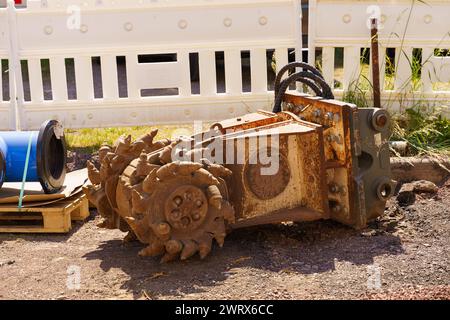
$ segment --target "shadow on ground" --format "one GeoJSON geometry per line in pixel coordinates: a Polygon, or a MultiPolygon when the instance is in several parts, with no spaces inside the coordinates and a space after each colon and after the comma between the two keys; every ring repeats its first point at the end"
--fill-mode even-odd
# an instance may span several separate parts
{"type": "Polygon", "coordinates": [[[89,260],[101,260],[100,267],[106,272],[112,268],[120,268],[131,278],[122,285],[122,289],[131,290],[136,298],[142,297],[143,292],[150,296],[178,295],[183,296],[187,294],[205,292],[204,287],[214,286],[225,280],[239,269],[258,269],[270,272],[280,272],[287,271],[302,274],[322,273],[334,270],[336,261],[346,261],[356,265],[372,265],[375,257],[386,254],[396,255],[404,252],[400,239],[392,234],[383,232],[375,236],[363,237],[360,232],[329,221],[298,224],[266,226],[236,231],[227,237],[224,248],[213,247],[212,253],[202,261],[197,257],[185,262],[177,262],[161,265],[158,259],[137,257],[142,245],[138,243],[124,243],[118,239],[105,242],[94,251],[83,256],[89,260]]]}

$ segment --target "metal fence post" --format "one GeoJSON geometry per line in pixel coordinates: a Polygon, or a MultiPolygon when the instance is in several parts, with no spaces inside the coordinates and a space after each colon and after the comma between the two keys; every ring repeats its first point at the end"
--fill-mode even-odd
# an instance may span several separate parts
{"type": "Polygon", "coordinates": [[[20,130],[22,129],[21,123],[23,108],[22,109],[24,98],[22,76],[19,52],[18,35],[15,2],[12,0],[8,0],[7,3],[8,25],[10,42],[9,43],[9,71],[10,93],[10,98],[11,112],[13,120],[12,127],[11,129],[20,130]]]}

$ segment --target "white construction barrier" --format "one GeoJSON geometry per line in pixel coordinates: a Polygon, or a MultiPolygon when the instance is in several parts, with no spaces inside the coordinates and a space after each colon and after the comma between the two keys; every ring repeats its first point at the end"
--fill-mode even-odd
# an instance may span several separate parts
{"type": "MultiPolygon", "coordinates": [[[[212,121],[241,115],[262,108],[268,110],[272,107],[273,93],[269,90],[273,80],[270,63],[274,52],[278,69],[290,60],[300,60],[302,43],[301,0],[28,0],[25,8],[15,8],[11,0],[9,8],[0,8],[0,59],[2,63],[0,101],[0,129],[35,129],[47,118],[59,119],[67,128],[123,126],[190,122],[194,120],[212,121]]],[[[347,0],[309,0],[309,61],[315,61],[316,48],[322,50],[320,63],[326,80],[333,86],[336,95],[339,99],[360,76],[361,48],[370,48],[369,18],[376,17],[380,22],[380,40],[383,105],[390,108],[406,107],[420,100],[431,104],[450,105],[450,91],[443,91],[438,84],[450,82],[450,57],[435,55],[435,49],[450,49],[450,3],[446,1],[427,0],[425,4],[408,0],[351,1],[347,0]],[[418,50],[422,55],[421,82],[416,91],[411,90],[411,55],[418,50]],[[385,55],[387,47],[395,51],[395,77],[391,88],[385,85],[385,55]],[[342,70],[336,70],[337,50],[342,50],[342,70]]]]}
{"type": "MultiPolygon", "coordinates": [[[[372,17],[379,21],[379,43],[382,98],[385,107],[396,109],[400,107],[404,108],[420,101],[424,104],[450,105],[450,91],[442,91],[437,83],[441,83],[446,90],[450,90],[450,56],[440,56],[435,54],[435,50],[450,50],[450,1],[430,0],[422,1],[398,0],[359,1],[337,0],[309,0],[309,61],[315,61],[317,48],[322,50],[320,64],[327,82],[334,87],[339,72],[343,73],[340,78],[341,86],[335,89],[336,97],[341,97],[345,91],[350,90],[361,74],[361,50],[371,46],[370,25],[372,17]],[[421,76],[421,83],[412,89],[413,52],[422,59],[421,76]],[[395,58],[393,64],[395,71],[392,88],[386,84],[386,52],[387,48],[395,58]],[[338,47],[343,51],[343,71],[336,68],[339,64],[335,53],[338,47]]],[[[369,71],[368,79],[372,79],[369,71]]]]}
{"type": "Polygon", "coordinates": [[[215,120],[236,116],[262,108],[267,109],[271,107],[272,94],[268,90],[268,66],[270,62],[270,52],[274,49],[278,67],[288,62],[288,49],[296,49],[297,53],[301,52],[301,1],[291,0],[220,0],[168,0],[164,1],[124,0],[107,1],[103,0],[65,0],[45,1],[29,0],[26,9],[0,9],[0,58],[20,62],[15,69],[15,89],[11,85],[11,101],[0,100],[0,128],[14,128],[16,121],[22,129],[35,129],[46,118],[58,119],[68,128],[140,125],[190,122],[194,120],[215,120]],[[244,91],[242,71],[247,62],[252,80],[244,91]],[[246,53],[249,63],[242,58],[246,53]],[[18,118],[13,117],[17,108],[18,118]],[[223,75],[224,81],[217,80],[223,75]]]}

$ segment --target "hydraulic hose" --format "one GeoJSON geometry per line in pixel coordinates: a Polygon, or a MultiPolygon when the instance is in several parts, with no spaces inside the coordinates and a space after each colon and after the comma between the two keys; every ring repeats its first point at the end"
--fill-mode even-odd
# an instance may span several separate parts
{"type": "Polygon", "coordinates": [[[319,70],[308,64],[303,62],[292,62],[281,68],[276,77],[274,85],[275,95],[277,95],[279,90],[282,79],[286,72],[290,71],[294,71],[298,68],[303,68],[303,71],[309,71],[318,76],[322,78],[324,78],[323,77],[319,70]]]}
{"type": "Polygon", "coordinates": [[[281,83],[279,91],[275,97],[275,101],[273,111],[276,113],[281,112],[281,104],[283,100],[284,95],[291,84],[295,82],[300,82],[304,83],[313,90],[316,95],[322,97],[326,99],[335,99],[331,89],[323,79],[315,75],[310,72],[303,71],[292,75],[286,79],[281,83]]]}

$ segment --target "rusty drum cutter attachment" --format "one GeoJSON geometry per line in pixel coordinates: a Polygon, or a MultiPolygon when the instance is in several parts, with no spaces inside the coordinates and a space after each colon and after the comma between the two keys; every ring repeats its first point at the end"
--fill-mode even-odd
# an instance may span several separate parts
{"type": "Polygon", "coordinates": [[[356,228],[363,228],[368,222],[383,214],[386,202],[393,192],[390,170],[388,137],[390,124],[388,114],[382,109],[358,109],[355,105],[334,100],[332,91],[317,70],[302,63],[294,63],[282,69],[275,83],[275,102],[273,112],[262,111],[215,123],[205,132],[170,140],[155,141],[156,130],[134,141],[129,137],[121,137],[113,146],[104,146],[99,150],[100,168],[88,162],[89,176],[92,185],[84,190],[104,218],[101,227],[128,231],[127,240],[137,239],[147,246],[139,253],[143,256],[162,256],[163,263],[177,259],[185,260],[198,253],[202,259],[211,251],[213,239],[222,247],[226,236],[232,229],[288,221],[307,221],[331,219],[356,228]],[[286,91],[296,81],[308,87],[315,93],[315,97],[295,91],[286,91]],[[293,74],[282,80],[287,71],[293,74]]]}

